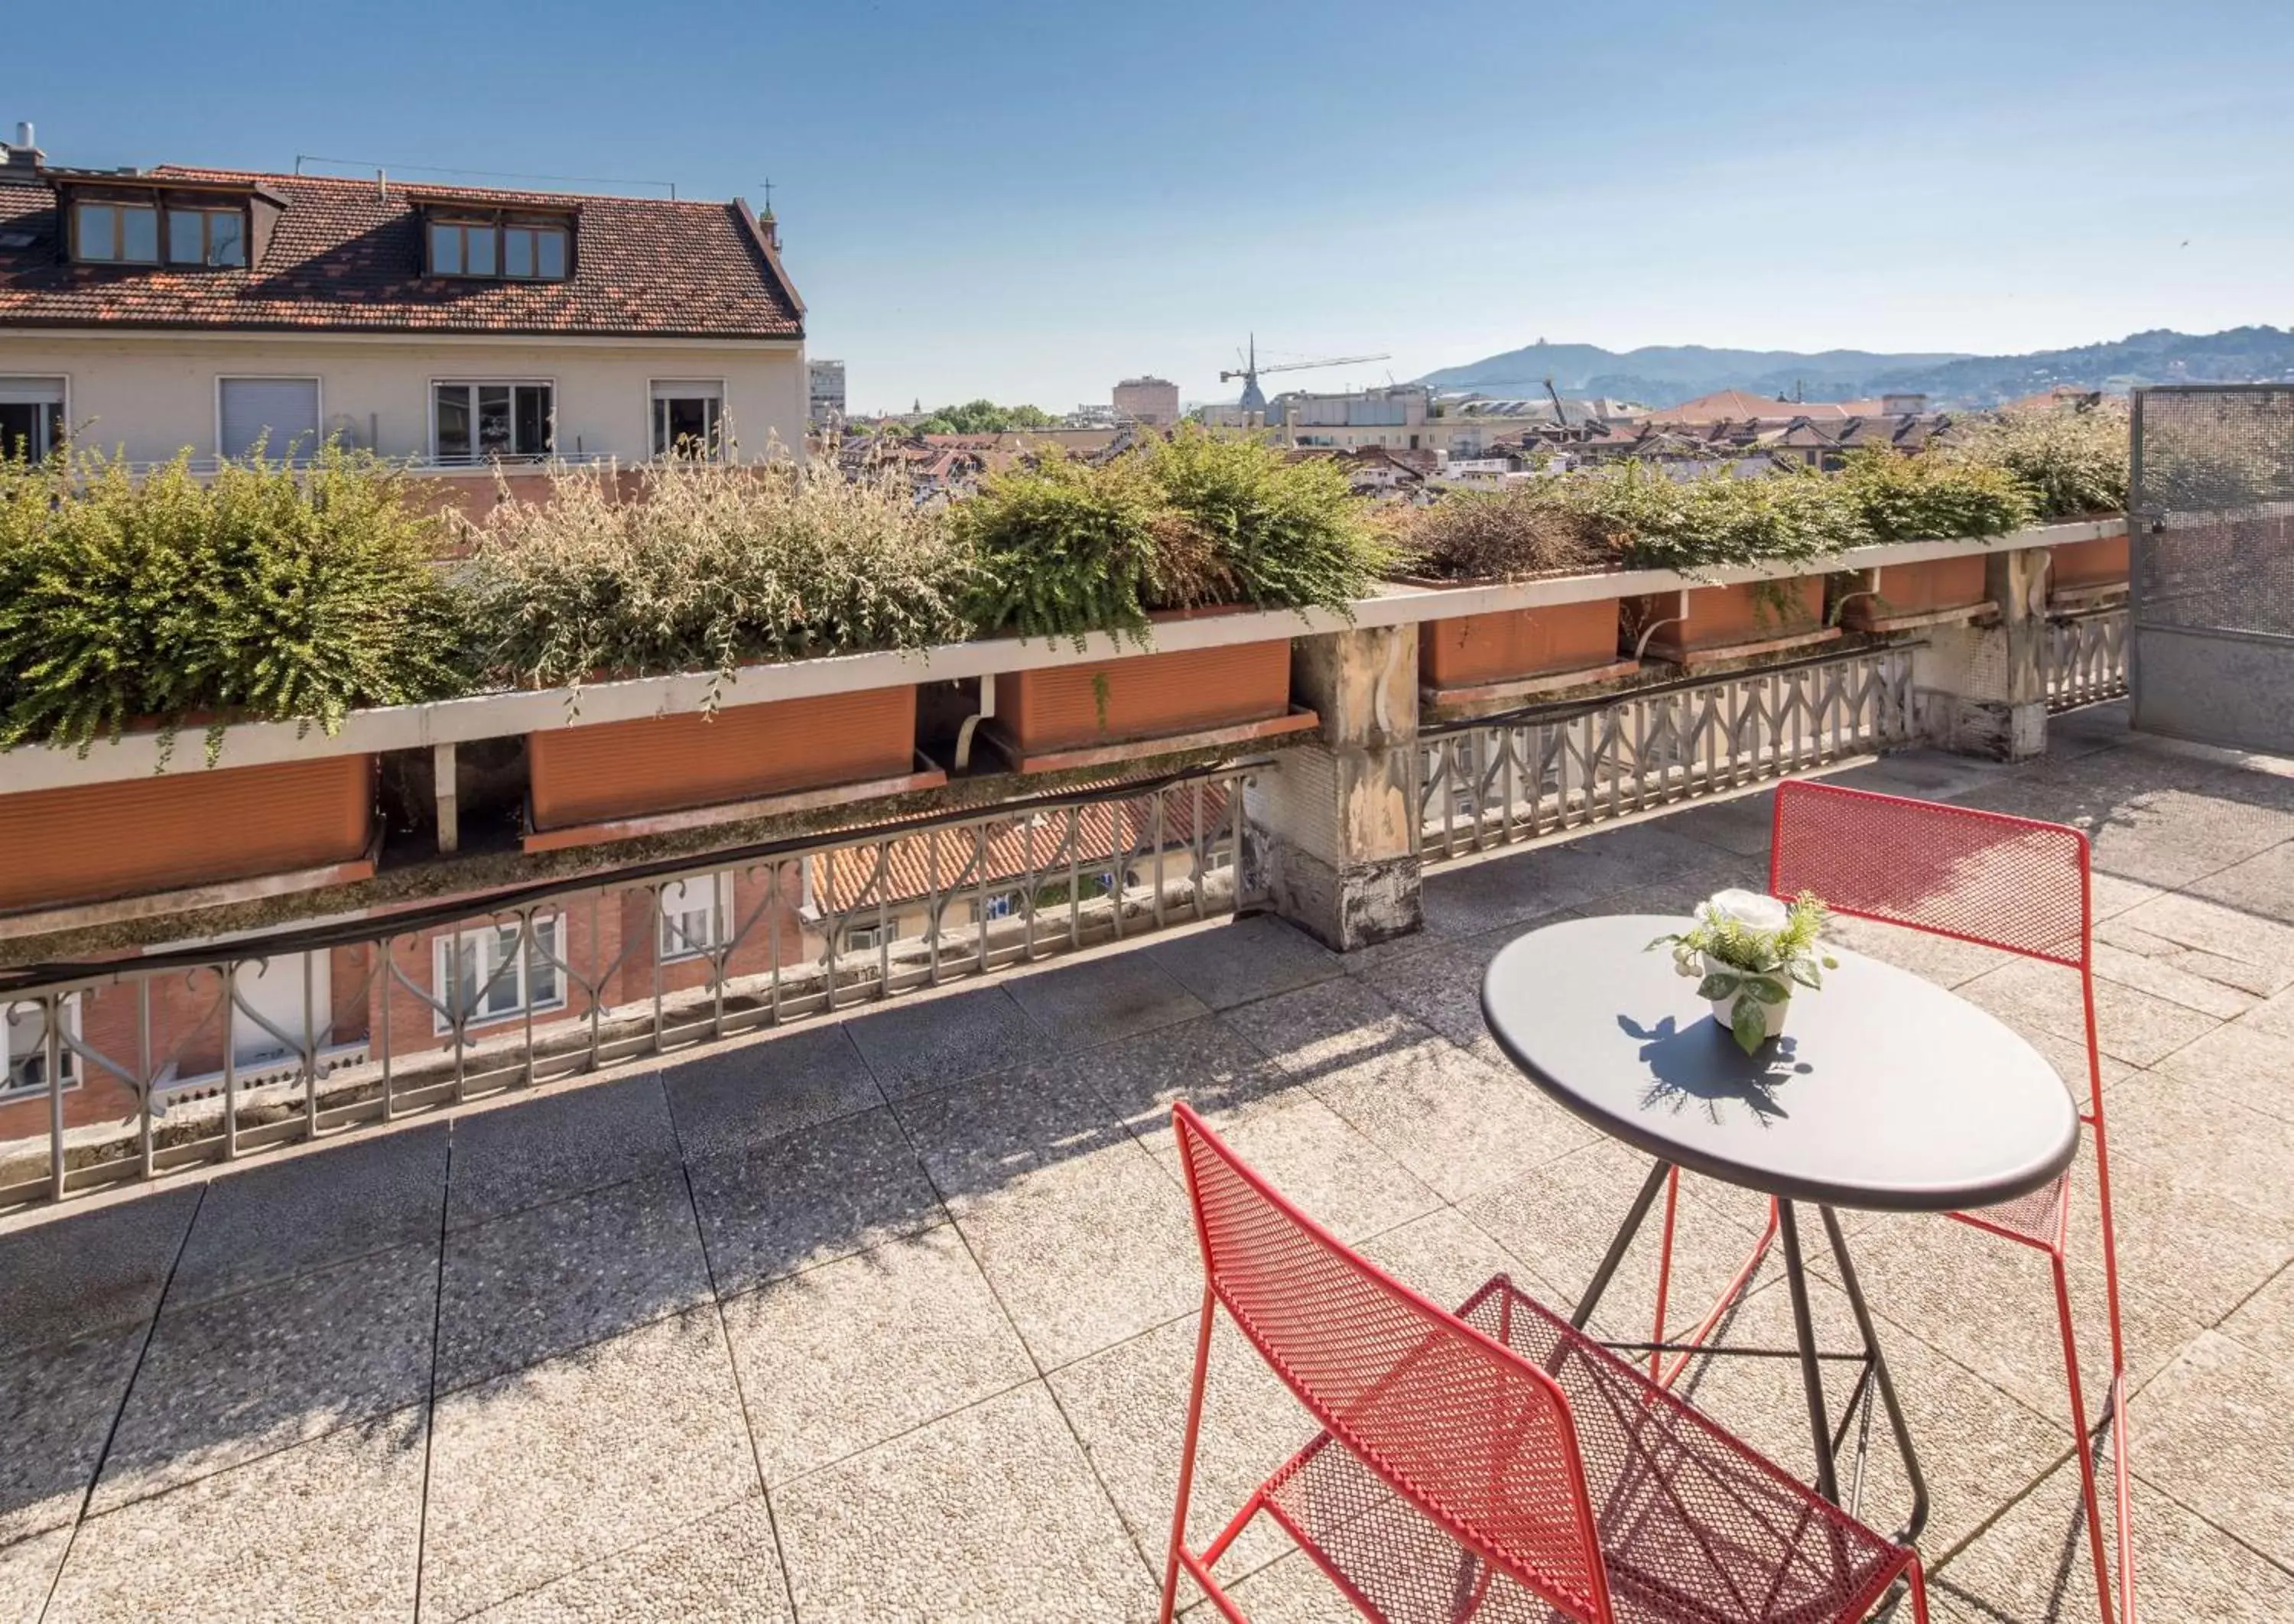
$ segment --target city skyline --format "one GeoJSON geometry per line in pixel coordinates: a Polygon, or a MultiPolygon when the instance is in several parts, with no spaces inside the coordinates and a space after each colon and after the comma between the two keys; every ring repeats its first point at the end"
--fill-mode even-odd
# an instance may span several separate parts
{"type": "Polygon", "coordinates": [[[2294,144],[2294,98],[2281,77],[2294,18],[2260,4],[2185,5],[2170,33],[2136,5],[1931,5],[1916,18],[1843,12],[1786,37],[1679,5],[1640,7],[1631,30],[1591,17],[1326,7],[1309,28],[1288,15],[1184,6],[1090,20],[1044,7],[692,10],[680,30],[596,48],[622,13],[568,5],[542,36],[523,22],[417,5],[346,55],[338,18],[258,6],[229,35],[156,6],[25,18],[0,76],[0,123],[31,118],[55,162],[94,166],[171,162],[285,169],[311,153],[432,181],[435,169],[604,177],[610,190],[772,199],[817,355],[846,361],[856,411],[988,397],[1065,410],[1141,372],[1175,379],[1187,400],[1232,398],[1215,376],[1254,330],[1263,358],[1387,352],[1390,361],[1301,375],[1319,388],[1406,378],[1531,342],[2022,353],[2169,326],[2191,332],[2287,320],[2279,266],[2294,243],[2294,175],[2272,156],[2294,144]],[[1413,30],[1441,51],[1395,49],[1413,30]]]}

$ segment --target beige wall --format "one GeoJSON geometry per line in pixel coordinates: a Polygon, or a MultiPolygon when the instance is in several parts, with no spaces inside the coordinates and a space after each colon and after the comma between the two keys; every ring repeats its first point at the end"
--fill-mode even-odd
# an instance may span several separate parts
{"type": "Polygon", "coordinates": [[[0,340],[0,376],[64,377],[68,382],[66,420],[90,444],[141,460],[163,460],[188,447],[199,458],[216,454],[217,378],[247,375],[319,378],[322,423],[351,418],[355,440],[391,457],[427,458],[430,451],[429,386],[434,379],[551,381],[559,451],[642,459],[650,455],[650,383],[656,379],[722,379],[727,416],[744,459],[762,456],[771,438],[801,458],[809,398],[801,343],[467,342],[435,335],[414,340],[309,339],[271,335],[219,337],[15,331],[0,340]]]}

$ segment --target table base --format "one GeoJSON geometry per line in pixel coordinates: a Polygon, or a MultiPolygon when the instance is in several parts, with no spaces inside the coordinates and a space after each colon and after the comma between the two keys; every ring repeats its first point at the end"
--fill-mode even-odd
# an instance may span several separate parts
{"type": "MultiPolygon", "coordinates": [[[[1911,1514],[1895,1537],[1899,1543],[1911,1544],[1924,1529],[1930,1510],[1924,1477],[1836,1214],[1830,1206],[1817,1206],[1862,1344],[1859,1352],[1826,1352],[1817,1347],[1794,1202],[1778,1199],[1778,1227],[1794,1323],[1795,1344],[1793,1349],[1761,1349],[1654,1342],[1604,1342],[1615,1352],[1688,1352],[1705,1357],[1793,1358],[1800,1363],[1817,1467],[1817,1490],[1834,1505],[1843,1505],[1836,1458],[1858,1409],[1876,1392],[1914,1495],[1911,1514]],[[1833,1425],[1825,1393],[1823,1367],[1826,1362],[1851,1362],[1861,1367],[1837,1428],[1833,1425]]],[[[1574,1327],[1584,1329],[1673,1167],[1657,1160],[1570,1318],[1574,1327]]],[[[1856,1482],[1860,1486],[1864,1444],[1859,1437],[1856,1482]]]]}

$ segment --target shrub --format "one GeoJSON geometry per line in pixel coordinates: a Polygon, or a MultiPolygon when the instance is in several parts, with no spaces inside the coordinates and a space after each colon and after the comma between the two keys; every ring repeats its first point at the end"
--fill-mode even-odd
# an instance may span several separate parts
{"type": "Polygon", "coordinates": [[[1909,455],[1877,449],[1852,454],[1840,478],[1854,498],[1875,541],[2005,535],[2033,523],[2039,504],[2030,486],[2006,468],[1990,463],[1953,459],[1931,451],[1909,455]]]}
{"type": "Polygon", "coordinates": [[[1464,490],[1448,493],[1429,506],[1410,509],[1402,522],[1402,543],[1416,569],[1452,580],[1517,579],[1598,570],[1615,564],[1615,552],[1607,545],[1590,511],[1571,500],[1566,486],[1570,475],[1538,475],[1493,491],[1464,490]]]}
{"type": "Polygon", "coordinates": [[[1811,470],[1799,469],[1740,477],[1727,470],[1679,481],[1630,463],[1617,469],[1585,476],[1564,488],[1630,567],[1666,568],[1691,573],[1702,568],[1771,561],[1798,562],[1822,558],[1868,542],[1872,539],[1855,499],[1843,482],[1811,470]]]}
{"type": "MultiPolygon", "coordinates": [[[[224,464],[209,482],[193,478],[185,456],[141,481],[118,459],[82,453],[37,463],[0,462],[0,749],[32,743],[88,744],[152,718],[169,734],[188,715],[316,723],[331,734],[350,709],[444,696],[464,686],[455,662],[460,616],[429,563],[433,524],[407,503],[404,479],[367,455],[327,447],[307,468],[254,457],[224,464]]],[[[209,761],[221,745],[221,719],[209,727],[209,761]]]]}
{"type": "Polygon", "coordinates": [[[727,679],[741,663],[930,645],[964,635],[959,607],[970,571],[941,515],[919,507],[896,476],[846,480],[826,461],[801,468],[779,460],[764,465],[652,464],[639,472],[637,490],[623,493],[612,474],[557,469],[549,502],[502,504],[479,530],[461,581],[483,634],[476,659],[489,677],[519,686],[578,687],[596,672],[639,676],[702,669],[727,679]]]}
{"type": "Polygon", "coordinates": [[[2131,451],[2129,416],[2123,407],[2108,403],[2090,408],[2005,413],[1953,435],[1944,444],[1943,455],[1952,461],[2002,468],[2032,489],[2041,517],[2058,518],[2124,511],[2128,497],[2131,451]]]}
{"type": "Polygon", "coordinates": [[[1390,543],[1369,520],[1343,469],[1327,458],[1289,461],[1278,451],[1253,438],[1219,438],[1191,425],[1147,451],[1148,468],[1170,505],[1210,547],[1211,574],[1232,581],[1232,600],[1265,607],[1323,607],[1344,613],[1394,560],[1390,543]]]}

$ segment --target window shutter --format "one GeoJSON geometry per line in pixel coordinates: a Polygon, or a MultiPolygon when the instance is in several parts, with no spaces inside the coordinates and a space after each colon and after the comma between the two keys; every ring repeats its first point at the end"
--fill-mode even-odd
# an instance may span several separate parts
{"type": "Polygon", "coordinates": [[[244,458],[259,440],[266,440],[266,455],[274,459],[286,456],[291,444],[297,460],[308,460],[316,451],[320,436],[318,381],[307,378],[225,378],[221,384],[220,455],[244,458]]]}

